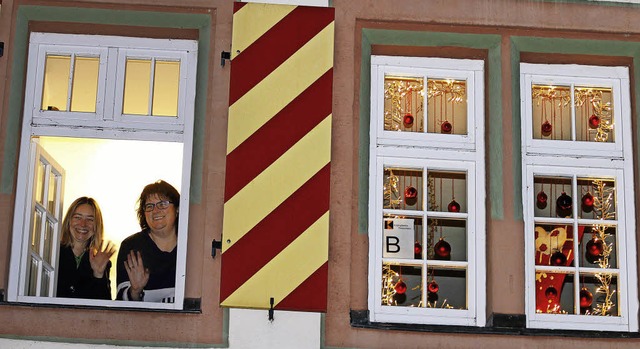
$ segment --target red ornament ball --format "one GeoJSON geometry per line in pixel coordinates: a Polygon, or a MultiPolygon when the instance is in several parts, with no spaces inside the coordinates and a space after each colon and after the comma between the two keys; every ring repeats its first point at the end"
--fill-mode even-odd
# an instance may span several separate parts
{"type": "Polygon", "coordinates": [[[435,280],[432,281],[427,284],[427,289],[429,293],[437,293],[439,290],[439,286],[435,280]]]}
{"type": "Polygon", "coordinates": [[[588,192],[582,197],[581,201],[582,203],[582,210],[585,212],[591,212],[593,209],[594,202],[594,198],[592,194],[588,192]]]}
{"type": "Polygon", "coordinates": [[[418,193],[417,189],[415,187],[411,186],[407,186],[405,189],[404,193],[405,199],[407,199],[416,198],[418,193]]]}
{"type": "Polygon", "coordinates": [[[451,245],[446,241],[442,238],[435,244],[434,248],[435,256],[438,259],[450,259],[451,255],[451,245]]]}
{"type": "Polygon", "coordinates": [[[454,200],[453,200],[448,204],[448,208],[447,206],[449,212],[456,212],[454,213],[460,212],[461,207],[459,203],[458,203],[454,200]]]}
{"type": "Polygon", "coordinates": [[[580,307],[582,308],[586,308],[591,307],[593,300],[593,296],[591,292],[586,288],[582,288],[580,291],[579,295],[580,299],[580,307]]]}
{"type": "Polygon", "coordinates": [[[572,210],[572,198],[569,196],[564,192],[562,192],[562,193],[558,198],[556,201],[556,212],[559,217],[566,217],[571,216],[572,210]]]}
{"type": "Polygon", "coordinates": [[[542,190],[537,194],[536,201],[536,205],[539,209],[543,209],[546,208],[548,199],[547,194],[542,190]]]}
{"type": "Polygon", "coordinates": [[[452,131],[452,124],[448,121],[445,120],[441,125],[441,132],[445,134],[450,134],[452,131]]]}
{"type": "Polygon", "coordinates": [[[409,128],[413,126],[414,120],[414,116],[409,113],[405,114],[405,115],[403,119],[403,123],[406,128],[409,128]]]}
{"type": "Polygon", "coordinates": [[[420,242],[416,241],[414,244],[414,257],[415,259],[419,259],[421,258],[422,250],[422,244],[421,246],[420,242]]]}
{"type": "Polygon", "coordinates": [[[592,263],[600,256],[603,254],[604,249],[604,245],[601,239],[596,238],[595,235],[592,239],[587,242],[586,247],[586,251],[585,251],[587,259],[588,260],[592,263]]]}
{"type": "Polygon", "coordinates": [[[558,292],[556,288],[552,286],[549,286],[545,291],[545,297],[550,300],[553,300],[557,298],[558,294],[558,292]]]}
{"type": "Polygon", "coordinates": [[[405,294],[405,293],[407,289],[407,285],[403,282],[405,281],[399,280],[394,287],[396,293],[401,294],[405,294]]]}
{"type": "Polygon", "coordinates": [[[600,117],[594,114],[589,117],[588,122],[589,126],[591,129],[595,129],[599,127],[600,123],[600,117]]]}
{"type": "Polygon", "coordinates": [[[551,255],[550,260],[550,264],[554,266],[565,266],[567,262],[567,258],[562,252],[558,251],[557,251],[551,255]]]}
{"type": "Polygon", "coordinates": [[[541,132],[543,136],[547,137],[551,135],[552,131],[552,126],[550,122],[549,121],[545,121],[541,126],[541,132]]]}

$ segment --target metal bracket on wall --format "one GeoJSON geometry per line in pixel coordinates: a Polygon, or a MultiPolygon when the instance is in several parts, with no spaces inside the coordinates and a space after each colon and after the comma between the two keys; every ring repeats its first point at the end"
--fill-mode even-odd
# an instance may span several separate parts
{"type": "Polygon", "coordinates": [[[268,311],[268,320],[271,322],[273,322],[274,318],[274,299],[272,296],[270,299],[270,308],[268,311]]]}
{"type": "Polygon", "coordinates": [[[222,246],[222,241],[218,241],[214,239],[212,242],[212,247],[211,254],[212,258],[215,258],[217,252],[215,251],[217,250],[221,250],[222,246]]]}
{"type": "Polygon", "coordinates": [[[4,49],[4,42],[0,42],[0,57],[4,56],[3,55],[4,49]]]}
{"type": "Polygon", "coordinates": [[[222,51],[221,54],[221,66],[225,67],[225,61],[231,59],[231,55],[230,52],[224,51],[222,51]]]}

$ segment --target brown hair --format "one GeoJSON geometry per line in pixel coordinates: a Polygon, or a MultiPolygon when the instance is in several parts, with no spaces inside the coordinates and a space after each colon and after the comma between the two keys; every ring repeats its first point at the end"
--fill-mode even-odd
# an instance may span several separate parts
{"type": "Polygon", "coordinates": [[[148,226],[145,215],[144,207],[147,203],[147,199],[152,195],[156,195],[162,199],[171,201],[170,202],[175,206],[177,215],[175,224],[178,225],[179,213],[180,195],[176,189],[170,184],[162,180],[159,180],[146,186],[145,186],[138,200],[137,215],[141,229],[145,230],[148,226]]]}
{"type": "Polygon", "coordinates": [[[86,204],[91,206],[94,210],[94,233],[88,246],[84,247],[99,248],[99,246],[102,241],[104,233],[102,214],[98,204],[95,199],[85,196],[77,199],[70,205],[63,220],[62,227],[61,245],[71,247],[73,241],[70,230],[70,221],[77,208],[81,205],[86,204]]]}

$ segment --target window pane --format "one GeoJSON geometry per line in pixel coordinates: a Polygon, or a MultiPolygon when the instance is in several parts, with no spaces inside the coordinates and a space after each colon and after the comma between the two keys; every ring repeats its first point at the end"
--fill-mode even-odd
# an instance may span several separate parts
{"type": "Polygon", "coordinates": [[[445,171],[437,170],[439,171],[430,170],[428,173],[428,208],[430,211],[451,212],[455,213],[460,212],[467,212],[467,197],[466,172],[445,171]]]}
{"type": "Polygon", "coordinates": [[[56,214],[57,212],[58,193],[59,177],[51,170],[49,177],[49,183],[47,200],[48,202],[47,209],[51,214],[56,214]]]}
{"type": "Polygon", "coordinates": [[[424,96],[424,79],[420,77],[385,76],[384,93],[384,130],[412,132],[424,132],[424,122],[423,118],[424,112],[423,104],[424,96]]]}
{"type": "Polygon", "coordinates": [[[532,95],[533,139],[562,140],[572,140],[571,111],[571,87],[558,85],[557,86],[539,85],[532,85],[532,95]]]}
{"type": "Polygon", "coordinates": [[[78,112],[85,112],[96,113],[96,105],[98,85],[99,65],[99,57],[76,57],[75,62],[73,80],[71,106],[71,111],[78,112]]]}
{"type": "Polygon", "coordinates": [[[463,261],[467,261],[467,242],[466,221],[461,219],[450,219],[432,218],[427,220],[428,228],[428,239],[435,243],[429,246],[430,259],[440,260],[463,261]]]}
{"type": "Polygon", "coordinates": [[[173,61],[156,61],[155,66],[155,72],[153,94],[152,115],[157,116],[177,116],[178,104],[178,99],[180,68],[180,62],[173,61]]]}
{"type": "Polygon", "coordinates": [[[574,266],[573,262],[575,257],[573,241],[574,237],[572,225],[556,225],[536,224],[534,231],[535,247],[535,264],[542,266],[574,266]]]}
{"type": "Polygon", "coordinates": [[[571,274],[553,273],[540,271],[535,274],[536,280],[536,313],[542,313],[565,314],[576,314],[575,309],[575,289],[574,276],[571,274]]]}
{"type": "Polygon", "coordinates": [[[535,199],[534,213],[536,217],[558,217],[560,218],[573,217],[573,199],[575,196],[572,192],[572,177],[548,176],[534,176],[534,191],[535,199]]]}
{"type": "Polygon", "coordinates": [[[35,257],[31,256],[29,263],[28,269],[28,273],[26,277],[27,283],[26,288],[26,292],[28,296],[35,296],[37,289],[38,267],[38,261],[35,257]]]}
{"type": "Polygon", "coordinates": [[[442,79],[428,79],[428,89],[427,132],[432,133],[467,135],[467,102],[466,81],[462,80],[442,79]]]}
{"type": "Polygon", "coordinates": [[[579,178],[577,180],[581,201],[580,200],[579,218],[594,219],[615,220],[617,216],[616,211],[616,194],[615,181],[603,178],[579,178]]]}
{"type": "Polygon", "coordinates": [[[39,254],[40,246],[40,240],[42,225],[42,213],[36,209],[33,216],[32,228],[31,245],[31,250],[39,254]]]}
{"type": "Polygon", "coordinates": [[[613,120],[612,90],[608,88],[576,87],[574,91],[576,123],[576,140],[580,141],[597,142],[607,142],[614,143],[613,120]]]}
{"type": "Polygon", "coordinates": [[[151,60],[134,59],[128,58],[126,62],[126,66],[124,88],[123,113],[126,114],[145,115],[149,115],[149,105],[151,70],[151,60]]]}
{"type": "Polygon", "coordinates": [[[44,237],[44,241],[43,260],[49,264],[53,264],[51,259],[52,255],[52,250],[55,246],[53,241],[55,224],[48,219],[47,220],[46,227],[44,237]]]}
{"type": "Polygon", "coordinates": [[[66,111],[67,105],[70,69],[71,63],[71,56],[47,55],[45,65],[43,91],[41,110],[55,110],[66,111]]]}
{"type": "Polygon", "coordinates": [[[580,266],[585,267],[606,269],[618,267],[617,258],[617,230],[615,226],[599,225],[583,225],[579,226],[581,235],[580,246],[581,257],[580,262],[580,266]]]}
{"type": "Polygon", "coordinates": [[[40,204],[44,205],[44,186],[45,180],[46,164],[39,160],[37,164],[35,183],[34,188],[34,193],[36,202],[40,204]]]}
{"type": "Polygon", "coordinates": [[[395,265],[383,263],[382,280],[382,305],[417,307],[422,306],[422,267],[410,265],[395,265]]]}
{"type": "Polygon", "coordinates": [[[423,189],[422,170],[402,168],[395,168],[389,167],[384,169],[383,202],[383,207],[389,209],[419,210],[423,210],[423,189]]]}
{"type": "Polygon", "coordinates": [[[620,316],[620,311],[618,305],[618,300],[617,296],[619,292],[618,287],[618,278],[616,274],[606,273],[599,273],[595,274],[580,274],[579,306],[581,314],[604,316],[620,316]]]}
{"type": "Polygon", "coordinates": [[[49,296],[49,287],[51,279],[51,271],[48,270],[44,268],[42,270],[42,275],[40,292],[40,296],[49,296]]]}
{"type": "Polygon", "coordinates": [[[467,309],[467,289],[466,270],[462,269],[428,268],[427,273],[427,307],[434,308],[459,309],[467,309]]]}

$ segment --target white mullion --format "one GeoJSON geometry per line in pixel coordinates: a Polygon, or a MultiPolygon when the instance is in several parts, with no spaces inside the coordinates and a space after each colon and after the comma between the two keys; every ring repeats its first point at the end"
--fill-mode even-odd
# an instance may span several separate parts
{"type": "Polygon", "coordinates": [[[70,60],[70,66],[68,82],[68,90],[66,103],[66,107],[65,111],[67,112],[71,112],[71,103],[72,97],[74,70],[75,72],[75,59],[76,55],[75,53],[71,53],[70,60]]]}
{"type": "Polygon", "coordinates": [[[151,57],[150,68],[149,90],[148,111],[147,115],[152,117],[153,107],[154,85],[155,77],[155,65],[156,59],[155,57],[151,57]]]}
{"type": "Polygon", "coordinates": [[[575,99],[575,84],[571,82],[570,87],[570,95],[571,117],[571,139],[572,141],[576,141],[577,137],[576,122],[576,113],[575,108],[576,110],[575,99]]]}

